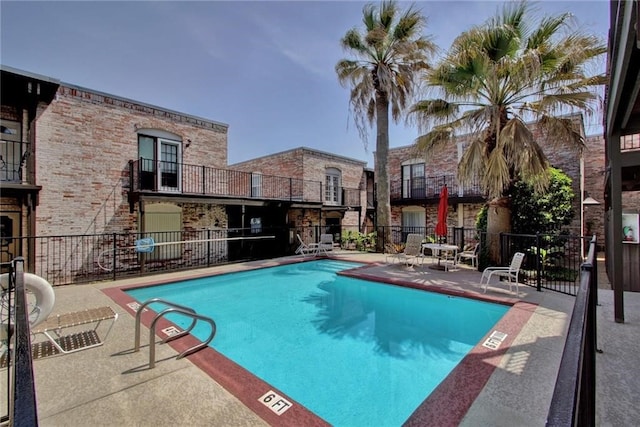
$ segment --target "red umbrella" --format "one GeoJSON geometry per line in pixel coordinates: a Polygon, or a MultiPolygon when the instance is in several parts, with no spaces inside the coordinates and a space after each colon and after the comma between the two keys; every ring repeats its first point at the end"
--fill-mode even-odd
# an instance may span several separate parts
{"type": "Polygon", "coordinates": [[[446,237],[447,235],[447,222],[448,200],[448,190],[446,185],[444,185],[441,191],[438,209],[437,223],[436,224],[435,233],[437,236],[446,237]]]}

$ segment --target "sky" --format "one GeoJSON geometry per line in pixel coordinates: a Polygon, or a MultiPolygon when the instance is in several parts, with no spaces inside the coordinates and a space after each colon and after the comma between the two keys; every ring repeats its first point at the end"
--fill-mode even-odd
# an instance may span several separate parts
{"type": "MultiPolygon", "coordinates": [[[[361,27],[364,2],[348,1],[97,1],[14,1],[0,0],[0,64],[57,79],[67,83],[228,124],[228,164],[303,146],[364,161],[372,168],[375,148],[375,128],[370,129],[367,143],[360,138],[349,110],[349,88],[340,86],[335,71],[336,62],[350,55],[340,47],[340,40],[350,28],[361,27]]],[[[475,25],[480,25],[502,8],[503,1],[413,1],[427,19],[425,31],[444,53],[456,36],[475,25]]],[[[543,1],[534,3],[538,16],[568,12],[575,16],[574,25],[606,40],[609,21],[609,2],[605,0],[581,1],[543,1]]],[[[410,145],[419,134],[417,129],[402,122],[390,127],[390,147],[410,145]]],[[[587,135],[602,133],[600,117],[586,118],[587,135]]],[[[398,2],[402,10],[410,6],[411,2],[398,2]]],[[[604,73],[604,59],[595,69],[604,73]]]]}

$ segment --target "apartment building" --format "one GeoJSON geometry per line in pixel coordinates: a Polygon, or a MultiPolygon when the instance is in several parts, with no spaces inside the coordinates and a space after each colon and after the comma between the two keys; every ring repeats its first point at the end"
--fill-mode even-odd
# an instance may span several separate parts
{"type": "Polygon", "coordinates": [[[264,185],[264,175],[279,175],[304,182],[303,190],[297,199],[293,198],[286,204],[284,213],[288,227],[298,229],[306,241],[317,241],[317,235],[320,230],[334,235],[334,241],[339,242],[343,228],[355,231],[372,231],[374,217],[373,172],[366,168],[366,162],[305,147],[300,147],[230,165],[229,168],[252,174],[255,183],[264,185]]]}
{"type": "MultiPolygon", "coordinates": [[[[469,142],[467,136],[461,136],[455,143],[434,151],[428,159],[412,145],[390,148],[389,153],[389,166],[392,226],[419,227],[432,232],[436,224],[440,191],[446,184],[449,194],[449,206],[447,223],[450,228],[475,228],[476,215],[486,202],[486,197],[478,182],[464,186],[457,180],[457,165],[469,142]]],[[[583,118],[580,114],[568,117],[584,138],[585,146],[582,152],[570,149],[568,144],[552,143],[536,124],[532,123],[530,127],[548,158],[552,166],[562,170],[571,178],[575,199],[573,205],[576,214],[573,221],[568,228],[574,234],[581,234],[583,227],[583,215],[588,215],[589,231],[603,236],[602,222],[600,218],[603,209],[598,206],[589,206],[586,213],[582,203],[589,193],[595,199],[602,199],[604,166],[603,149],[603,141],[601,136],[585,137],[583,118]]]]}
{"type": "MultiPolygon", "coordinates": [[[[332,232],[338,242],[342,226],[359,229],[373,220],[373,177],[365,162],[306,148],[300,148],[229,166],[227,156],[227,124],[143,103],[3,66],[2,71],[2,133],[0,170],[2,242],[3,261],[19,255],[25,256],[33,269],[43,251],[61,253],[55,266],[48,265],[47,269],[72,270],[79,275],[101,268],[108,272],[110,263],[134,270],[154,262],[193,265],[196,258],[207,259],[207,264],[251,257],[263,234],[275,235],[277,245],[268,247],[272,256],[290,253],[295,237],[288,229],[322,225],[322,230],[332,232]],[[103,236],[84,240],[70,248],[35,248],[35,240],[22,237],[66,236],[103,236]],[[136,240],[151,236],[157,245],[153,253],[140,255],[136,240]],[[217,241],[204,249],[170,242],[213,239],[217,241]]],[[[320,228],[316,227],[308,239],[316,239],[320,228]]]]}

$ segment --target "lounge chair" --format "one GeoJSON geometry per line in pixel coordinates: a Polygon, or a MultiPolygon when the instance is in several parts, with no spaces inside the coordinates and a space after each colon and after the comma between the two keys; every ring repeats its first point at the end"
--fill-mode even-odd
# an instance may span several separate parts
{"type": "Polygon", "coordinates": [[[509,291],[512,291],[512,284],[515,284],[516,288],[516,296],[519,296],[518,282],[519,284],[519,273],[525,254],[521,252],[516,252],[513,257],[509,267],[488,267],[483,272],[480,283],[482,285],[484,279],[486,278],[486,282],[484,285],[484,292],[485,294],[489,283],[492,276],[502,277],[507,279],[509,286],[509,291]]]}
{"type": "Polygon", "coordinates": [[[462,251],[457,254],[455,262],[457,265],[463,259],[471,260],[472,267],[477,268],[478,263],[478,259],[480,244],[476,243],[472,249],[462,251]]]}
{"type": "Polygon", "coordinates": [[[295,254],[301,254],[304,258],[306,254],[314,254],[317,250],[317,248],[318,244],[316,243],[307,244],[304,242],[299,234],[296,234],[299,245],[295,252],[295,254]]]}
{"type": "Polygon", "coordinates": [[[321,234],[320,236],[320,240],[317,247],[316,251],[316,255],[319,255],[321,251],[322,252],[327,256],[329,255],[328,252],[333,250],[333,235],[331,234],[321,234]]]}
{"type": "Polygon", "coordinates": [[[421,263],[423,263],[424,257],[422,247],[423,236],[419,234],[408,234],[404,250],[403,252],[398,254],[397,257],[399,261],[403,261],[407,266],[417,264],[419,259],[421,263]]]}
{"type": "Polygon", "coordinates": [[[388,263],[394,263],[394,260],[399,261],[400,261],[399,257],[399,253],[394,244],[388,243],[384,245],[384,252],[386,256],[385,258],[385,262],[388,263]]]}
{"type": "MultiPolygon", "coordinates": [[[[103,345],[109,334],[118,316],[118,315],[110,306],[106,306],[66,313],[55,316],[51,316],[42,323],[31,329],[31,333],[35,336],[41,334],[45,336],[50,344],[60,352],[66,354],[103,345]],[[110,322],[102,338],[98,335],[98,329],[102,322],[110,322]],[[80,330],[80,326],[93,325],[89,330],[80,330]]],[[[37,348],[47,343],[46,341],[32,344],[37,348]]]]}

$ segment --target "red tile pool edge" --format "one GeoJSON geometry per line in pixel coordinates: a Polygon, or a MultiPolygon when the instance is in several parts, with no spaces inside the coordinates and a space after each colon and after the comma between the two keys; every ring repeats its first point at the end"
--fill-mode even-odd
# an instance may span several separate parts
{"type": "MultiPolygon", "coordinates": [[[[394,285],[414,288],[503,304],[513,305],[487,336],[495,329],[508,335],[496,351],[482,346],[485,336],[435,390],[425,399],[403,425],[407,426],[422,426],[427,425],[458,426],[467,412],[488,381],[503,356],[509,349],[510,345],[536,309],[537,305],[516,300],[490,297],[462,291],[452,291],[438,287],[397,280],[386,280],[365,274],[362,267],[341,273],[348,276],[394,285]]],[[[328,423],[276,388],[263,381],[212,348],[208,347],[186,357],[193,363],[269,424],[283,426],[328,426],[328,423]],[[294,404],[291,408],[281,415],[277,415],[257,400],[269,390],[273,390],[294,404]]],[[[137,313],[126,304],[136,302],[124,292],[128,289],[202,277],[218,275],[214,273],[164,281],[150,276],[148,283],[103,289],[104,293],[134,317],[137,313]]],[[[168,343],[176,352],[181,352],[199,343],[195,337],[189,335],[168,343]]],[[[145,326],[150,327],[154,314],[150,309],[140,317],[145,326]]],[[[157,324],[159,330],[175,325],[162,317],[157,324]]]]}

